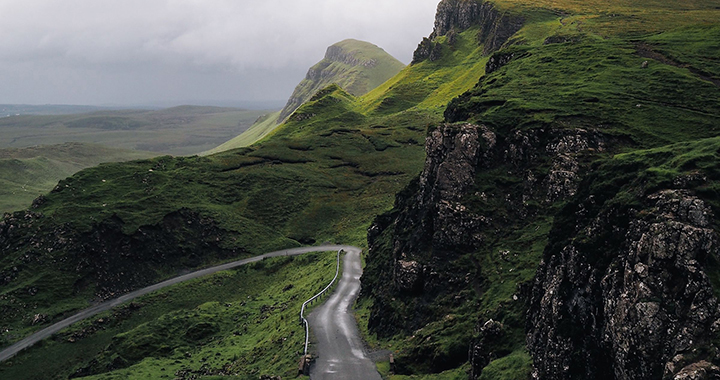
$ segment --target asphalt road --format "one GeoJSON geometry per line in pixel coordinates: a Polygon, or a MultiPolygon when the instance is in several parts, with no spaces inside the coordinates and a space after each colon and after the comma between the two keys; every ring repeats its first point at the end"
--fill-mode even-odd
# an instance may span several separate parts
{"type": "Polygon", "coordinates": [[[332,379],[355,380],[382,380],[373,363],[365,354],[364,345],[359,334],[356,321],[350,309],[360,290],[360,278],[362,271],[360,256],[360,249],[352,247],[345,247],[346,254],[343,261],[343,275],[335,291],[327,301],[313,310],[307,317],[312,332],[316,338],[315,349],[317,356],[316,361],[311,365],[310,376],[311,380],[328,380],[332,379]]]}
{"type": "Polygon", "coordinates": [[[359,252],[359,248],[342,245],[323,245],[319,246],[296,248],[272,252],[261,255],[212,267],[185,274],[126,294],[118,298],[95,305],[33,334],[1,351],[0,352],[0,362],[7,360],[23,350],[73,324],[74,323],[90,317],[141,296],[168,286],[232,268],[259,261],[265,258],[281,256],[293,256],[311,252],[332,251],[342,250],[359,252]]]}

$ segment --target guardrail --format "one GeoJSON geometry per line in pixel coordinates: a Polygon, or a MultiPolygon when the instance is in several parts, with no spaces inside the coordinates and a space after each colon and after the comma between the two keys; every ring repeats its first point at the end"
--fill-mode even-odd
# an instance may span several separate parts
{"type": "Polygon", "coordinates": [[[343,250],[338,250],[337,255],[337,259],[336,272],[335,276],[329,284],[321,291],[303,303],[301,308],[300,315],[300,322],[304,325],[306,334],[305,338],[304,351],[304,357],[306,357],[308,348],[309,338],[309,325],[307,320],[305,319],[304,314],[307,305],[315,300],[321,296],[330,289],[337,279],[339,274],[340,260],[340,255],[343,250]]]}

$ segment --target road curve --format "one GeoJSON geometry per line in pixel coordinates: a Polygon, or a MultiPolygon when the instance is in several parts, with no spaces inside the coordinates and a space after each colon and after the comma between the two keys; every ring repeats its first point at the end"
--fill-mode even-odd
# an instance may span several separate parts
{"type": "Polygon", "coordinates": [[[343,262],[343,275],[331,297],[323,304],[319,306],[307,317],[312,331],[316,339],[316,346],[317,358],[311,367],[310,376],[311,380],[329,380],[333,379],[354,380],[382,380],[373,363],[365,354],[363,342],[359,334],[356,321],[350,309],[360,290],[360,277],[362,273],[362,268],[360,258],[360,249],[352,247],[344,248],[346,252],[343,262]]]}
{"type": "Polygon", "coordinates": [[[93,306],[33,334],[1,351],[0,352],[0,362],[7,360],[23,350],[73,324],[141,296],[166,287],[203,276],[259,261],[265,258],[283,256],[293,256],[313,252],[333,251],[342,250],[350,251],[354,250],[359,251],[357,247],[342,245],[323,245],[317,246],[296,248],[277,251],[204,269],[186,274],[128,293],[120,297],[93,306]]]}

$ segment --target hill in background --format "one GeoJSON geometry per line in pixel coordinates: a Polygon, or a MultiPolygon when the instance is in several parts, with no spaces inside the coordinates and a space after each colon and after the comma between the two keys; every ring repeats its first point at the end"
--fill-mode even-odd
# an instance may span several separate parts
{"type": "Polygon", "coordinates": [[[405,65],[374,44],[352,39],[347,39],[328,47],[325,58],[309,69],[305,79],[298,84],[285,106],[280,112],[267,114],[262,117],[249,129],[241,135],[207,152],[215,153],[235,148],[248,146],[269,134],[278,125],[284,122],[303,104],[307,102],[318,92],[332,84],[336,84],[348,93],[354,96],[362,96],[379,86],[400,72],[405,65]]]}
{"type": "Polygon", "coordinates": [[[305,79],[296,87],[288,102],[281,112],[277,122],[282,122],[287,118],[301,105],[310,99],[315,93],[332,84],[336,84],[352,95],[359,96],[366,94],[398,73],[405,67],[402,63],[377,46],[366,42],[352,39],[347,39],[328,47],[325,58],[309,69],[305,79]]]}

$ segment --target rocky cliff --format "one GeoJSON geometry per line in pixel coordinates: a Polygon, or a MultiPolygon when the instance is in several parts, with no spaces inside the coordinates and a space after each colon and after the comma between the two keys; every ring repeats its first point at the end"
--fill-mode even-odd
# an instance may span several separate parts
{"type": "Polygon", "coordinates": [[[714,379],[720,377],[720,369],[715,364],[720,353],[716,345],[720,331],[720,307],[707,270],[717,259],[717,234],[712,227],[714,214],[708,204],[688,190],[664,189],[648,195],[632,208],[622,204],[597,208],[598,196],[583,189],[585,197],[569,206],[566,216],[559,221],[558,225],[574,224],[570,233],[556,233],[539,267],[533,288],[528,316],[528,347],[534,357],[535,377],[545,379],[606,379],[714,379]]]}
{"type": "Polygon", "coordinates": [[[483,49],[483,54],[489,54],[497,50],[514,34],[522,27],[524,21],[522,17],[498,11],[494,5],[489,2],[474,0],[443,0],[439,4],[437,9],[433,32],[428,38],[424,38],[415,51],[412,64],[426,60],[435,61],[442,58],[442,45],[438,37],[446,36],[447,45],[453,46],[456,34],[472,28],[477,28],[477,42],[483,49]]]}
{"type": "MultiPolygon", "coordinates": [[[[620,45],[591,42],[585,34],[544,35],[532,44],[522,32],[510,38],[527,20],[501,12],[487,1],[447,0],[440,3],[433,33],[416,49],[414,62],[443,60],[459,37],[473,32],[487,57],[484,73],[475,88],[452,100],[444,110],[445,124],[428,127],[425,167],[416,180],[397,195],[393,210],[377,218],[368,231],[369,251],[362,295],[372,300],[368,328],[381,337],[404,337],[395,357],[398,373],[438,372],[469,362],[469,378],[566,379],[720,379],[719,269],[717,228],[718,198],[718,142],[707,140],[709,127],[682,134],[683,143],[673,144],[674,131],[689,131],[693,124],[659,109],[634,115],[648,105],[635,102],[630,108],[614,101],[619,94],[631,99],[648,64],[631,52],[619,63],[620,45]],[[616,86],[624,71],[635,75],[622,86],[616,86]],[[608,56],[607,65],[593,65],[598,56],[608,56]],[[576,65],[579,56],[589,57],[583,65],[576,65]],[[652,118],[654,113],[667,115],[661,120],[652,118]]],[[[689,92],[682,98],[663,94],[665,105],[695,96],[689,92]]],[[[669,82],[648,75],[647,82],[662,85],[669,82]]],[[[703,88],[707,84],[695,81],[686,88],[703,88]]]]}
{"type": "MultiPolygon", "coordinates": [[[[603,152],[610,139],[594,131],[549,129],[498,131],[483,125],[461,123],[443,125],[431,130],[426,140],[426,166],[417,180],[397,197],[395,209],[377,219],[368,232],[369,254],[366,278],[371,285],[367,292],[376,299],[368,326],[381,335],[391,335],[403,331],[411,332],[444,317],[443,310],[467,303],[481,302],[470,293],[492,293],[490,280],[497,268],[483,267],[481,262],[499,254],[512,275],[523,248],[514,246],[514,253],[500,248],[515,238],[510,231],[541,223],[552,205],[574,195],[585,166],[579,158],[603,152]],[[487,173],[503,173],[502,178],[488,178],[487,173]]],[[[525,325],[520,318],[501,327],[491,319],[507,312],[500,308],[488,308],[478,321],[475,331],[455,332],[465,336],[456,343],[463,345],[461,355],[456,352],[461,348],[451,345],[445,353],[433,353],[437,357],[430,364],[434,370],[441,370],[456,362],[469,360],[475,364],[473,378],[478,376],[488,361],[488,351],[477,347],[494,347],[501,341],[505,346],[500,352],[508,353],[511,347],[524,344],[511,336],[521,334],[525,325]],[[506,333],[506,339],[497,337],[506,333]]],[[[519,287],[513,299],[499,299],[520,314],[522,292],[519,287]]],[[[532,267],[537,264],[532,253],[527,253],[532,267]]],[[[423,360],[413,354],[407,360],[423,360]]]]}
{"type": "Polygon", "coordinates": [[[363,95],[398,73],[404,66],[403,64],[380,48],[370,43],[348,39],[328,47],[324,58],[308,70],[305,78],[295,89],[281,113],[278,119],[278,123],[284,121],[299,107],[319,91],[332,84],[337,84],[350,94],[357,96],[363,95]]]}

